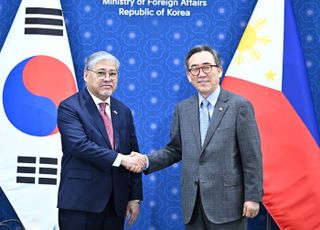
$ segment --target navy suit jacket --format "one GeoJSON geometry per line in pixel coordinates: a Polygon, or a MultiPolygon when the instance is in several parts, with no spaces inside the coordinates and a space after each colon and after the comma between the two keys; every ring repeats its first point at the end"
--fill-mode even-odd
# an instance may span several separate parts
{"type": "Polygon", "coordinates": [[[58,127],[61,134],[62,148],[63,153],[61,169],[61,177],[58,196],[58,208],[73,210],[93,212],[102,212],[110,199],[114,199],[115,209],[117,215],[124,216],[127,204],[129,200],[137,199],[142,200],[142,183],[141,174],[135,174],[131,173],[123,167],[114,167],[112,165],[116,158],[118,153],[129,154],[133,151],[139,151],[131,111],[121,102],[111,97],[111,114],[114,132],[115,150],[112,150],[103,122],[97,107],[86,88],[63,101],[59,106],[58,111],[58,127]]]}

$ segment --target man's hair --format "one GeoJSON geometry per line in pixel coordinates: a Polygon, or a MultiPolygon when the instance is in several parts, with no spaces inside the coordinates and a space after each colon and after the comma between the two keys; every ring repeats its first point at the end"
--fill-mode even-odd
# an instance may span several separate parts
{"type": "Polygon", "coordinates": [[[116,64],[117,71],[118,70],[120,66],[120,62],[119,61],[116,57],[109,53],[105,51],[99,51],[90,55],[86,60],[85,65],[85,69],[87,70],[91,70],[96,63],[103,60],[113,62],[116,64]]]}
{"type": "Polygon", "coordinates": [[[206,51],[211,53],[215,61],[216,62],[214,63],[220,67],[222,66],[220,56],[218,52],[207,45],[198,45],[193,47],[189,50],[189,51],[186,57],[185,61],[185,65],[187,72],[188,70],[188,64],[190,57],[196,53],[203,52],[201,51],[206,51]]]}

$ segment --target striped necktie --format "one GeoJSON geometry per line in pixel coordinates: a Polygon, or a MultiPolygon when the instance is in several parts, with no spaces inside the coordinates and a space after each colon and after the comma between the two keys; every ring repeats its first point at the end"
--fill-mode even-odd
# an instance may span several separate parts
{"type": "Polygon", "coordinates": [[[201,102],[200,111],[200,129],[201,141],[201,145],[203,146],[206,135],[209,125],[210,119],[209,112],[209,108],[208,108],[210,104],[209,101],[206,100],[206,99],[201,102]]]}
{"type": "Polygon", "coordinates": [[[99,103],[99,107],[100,109],[99,111],[104,123],[105,128],[111,144],[112,148],[113,150],[114,148],[114,138],[112,122],[110,117],[106,112],[105,110],[107,103],[99,103]]]}

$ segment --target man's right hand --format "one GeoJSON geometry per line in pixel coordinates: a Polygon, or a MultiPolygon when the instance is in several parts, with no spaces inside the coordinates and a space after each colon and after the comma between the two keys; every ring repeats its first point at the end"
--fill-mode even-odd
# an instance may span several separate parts
{"type": "Polygon", "coordinates": [[[148,163],[147,156],[137,152],[132,151],[130,155],[133,157],[137,158],[139,162],[139,163],[142,167],[143,165],[142,170],[145,170],[147,166],[148,163]]]}
{"type": "Polygon", "coordinates": [[[138,173],[142,172],[145,167],[146,161],[145,156],[136,152],[132,152],[131,155],[123,155],[121,163],[126,169],[132,171],[130,172],[138,173]]]}

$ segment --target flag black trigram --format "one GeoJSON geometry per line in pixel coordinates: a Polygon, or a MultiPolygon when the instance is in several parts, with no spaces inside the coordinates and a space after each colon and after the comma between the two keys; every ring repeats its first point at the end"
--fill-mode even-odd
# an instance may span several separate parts
{"type": "Polygon", "coordinates": [[[32,7],[28,7],[26,8],[25,29],[25,34],[32,35],[46,35],[59,36],[63,36],[63,22],[62,11],[59,9],[50,8],[32,7]]]}
{"type": "Polygon", "coordinates": [[[17,183],[21,183],[36,184],[36,179],[38,179],[37,183],[40,184],[52,185],[56,185],[57,183],[57,173],[58,159],[56,158],[39,157],[39,161],[37,165],[37,159],[36,157],[26,156],[18,156],[17,159],[17,175],[18,173],[16,180],[17,183]]]}

